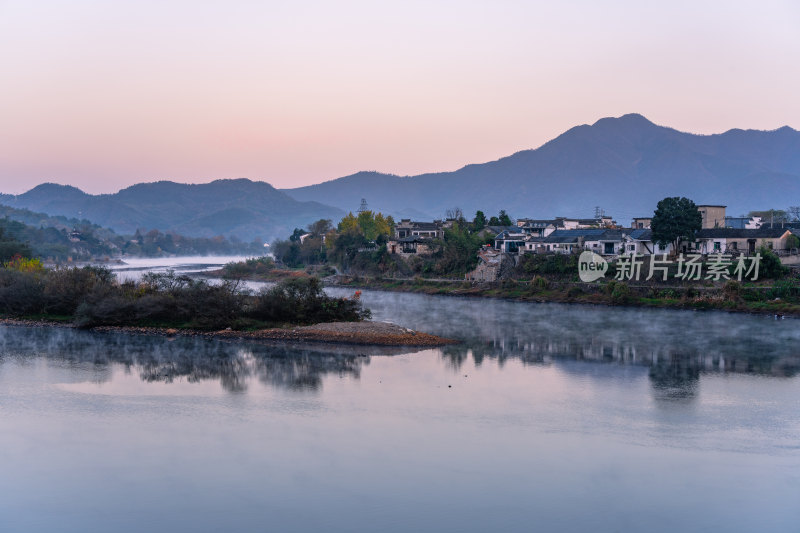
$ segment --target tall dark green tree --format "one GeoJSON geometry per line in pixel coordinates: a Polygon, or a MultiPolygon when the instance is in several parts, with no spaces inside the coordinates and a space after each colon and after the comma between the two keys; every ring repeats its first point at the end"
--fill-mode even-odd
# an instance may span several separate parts
{"type": "Polygon", "coordinates": [[[506,212],[505,210],[501,210],[499,213],[498,218],[500,225],[506,226],[510,226],[512,225],[512,221],[510,217],[506,212]]]}
{"type": "Polygon", "coordinates": [[[702,228],[702,217],[693,201],[684,197],[668,197],[658,202],[651,224],[652,240],[662,246],[673,243],[673,250],[677,251],[679,243],[681,239],[693,241],[696,232],[702,228]]]}
{"type": "Polygon", "coordinates": [[[487,224],[487,219],[483,211],[478,210],[472,223],[473,229],[477,231],[483,229],[487,224]]]}

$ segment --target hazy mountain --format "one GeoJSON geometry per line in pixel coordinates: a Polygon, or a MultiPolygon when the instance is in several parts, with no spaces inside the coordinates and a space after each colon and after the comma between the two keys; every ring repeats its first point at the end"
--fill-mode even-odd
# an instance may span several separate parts
{"type": "Polygon", "coordinates": [[[666,196],[686,196],[698,203],[726,204],[732,216],[752,210],[800,205],[800,133],[786,126],[775,131],[733,130],[717,135],[693,135],[653,124],[641,115],[632,114],[575,127],[535,150],[522,151],[493,162],[465,166],[457,171],[403,177],[367,171],[312,186],[280,191],[265,183],[241,179],[191,185],[165,181],[135,185],[113,194],[89,195],[74,187],[43,183],[20,196],[0,195],[0,203],[41,212],[84,219],[131,235],[137,228],[171,230],[190,236],[235,236],[244,240],[284,238],[296,227],[303,227],[320,218],[339,219],[345,212],[358,210],[361,198],[366,198],[371,209],[401,217],[421,219],[442,218],[448,208],[460,206],[469,218],[480,208],[489,216],[505,208],[513,217],[592,216],[597,205],[624,224],[632,217],[651,214],[658,200],[666,196]]]}
{"type": "Polygon", "coordinates": [[[800,132],[787,127],[772,131],[735,130],[713,135],[695,135],[656,125],[640,115],[631,114],[616,118],[604,118],[591,125],[576,126],[537,149],[522,151],[493,162],[465,166],[457,171],[402,177],[374,172],[363,172],[315,185],[284,191],[299,201],[320,201],[351,211],[365,197],[372,209],[397,214],[405,210],[415,210],[440,219],[448,208],[459,205],[470,218],[479,208],[492,215],[505,208],[513,217],[592,216],[596,205],[626,224],[632,216],[651,215],[657,201],[667,196],[686,196],[698,203],[729,205],[728,214],[735,215],[751,210],[800,204],[800,132]]]}
{"type": "Polygon", "coordinates": [[[266,241],[289,235],[295,227],[303,227],[320,218],[339,219],[344,213],[338,209],[314,202],[297,201],[266,183],[239,179],[235,180],[219,180],[206,184],[181,184],[165,181],[133,185],[114,194],[90,195],[74,187],[52,184],[42,184],[21,195],[0,195],[0,203],[50,214],[87,219],[121,233],[133,234],[139,228],[147,229],[172,230],[184,235],[199,237],[207,237],[219,235],[235,236],[243,240],[262,239],[266,241]]]}

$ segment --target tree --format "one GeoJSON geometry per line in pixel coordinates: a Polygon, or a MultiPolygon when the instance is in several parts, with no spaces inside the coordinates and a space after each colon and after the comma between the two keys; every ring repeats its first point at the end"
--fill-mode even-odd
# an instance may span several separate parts
{"type": "Polygon", "coordinates": [[[451,220],[455,220],[460,222],[464,220],[463,210],[459,207],[454,207],[446,210],[446,219],[451,220]]]}
{"type": "Polygon", "coordinates": [[[288,239],[292,242],[299,242],[301,241],[301,237],[306,234],[306,232],[299,228],[295,228],[292,234],[288,239]]]}
{"type": "Polygon", "coordinates": [[[439,275],[450,276],[456,274],[460,276],[473,269],[478,261],[477,253],[483,244],[483,239],[479,233],[468,231],[466,223],[456,222],[449,228],[445,230],[442,248],[434,254],[436,261],[433,270],[439,275]]]}
{"type": "Polygon", "coordinates": [[[693,201],[684,197],[668,197],[658,202],[651,224],[652,240],[662,246],[672,243],[673,249],[677,251],[679,242],[682,239],[693,241],[695,232],[701,229],[702,223],[702,217],[693,201]]]}
{"type": "Polygon", "coordinates": [[[317,221],[308,225],[308,229],[309,233],[313,236],[321,236],[326,235],[333,227],[331,219],[321,219],[317,221]]]}
{"type": "Polygon", "coordinates": [[[487,220],[485,215],[482,211],[478,210],[473,221],[472,226],[475,231],[479,230],[483,228],[487,225],[487,220]]]}
{"type": "Polygon", "coordinates": [[[505,226],[509,226],[513,225],[512,221],[510,217],[506,212],[505,210],[501,210],[499,213],[498,218],[500,225],[505,226]]]}
{"type": "Polygon", "coordinates": [[[748,217],[761,217],[763,224],[778,224],[789,221],[789,216],[786,211],[778,209],[767,209],[769,210],[757,211],[751,211],[748,213],[748,217]]]}
{"type": "MultiPolygon", "coordinates": [[[[18,241],[11,235],[7,234],[4,227],[0,226],[0,265],[10,260],[15,256],[30,257],[32,254],[30,248],[25,244],[18,241]]],[[[6,223],[8,223],[6,218],[6,223]]]]}
{"type": "Polygon", "coordinates": [[[340,234],[356,234],[360,233],[360,230],[357,218],[351,212],[344,216],[338,224],[337,229],[340,234]]]}
{"type": "Polygon", "coordinates": [[[788,207],[787,212],[792,221],[800,221],[800,206],[792,206],[788,207]]]}

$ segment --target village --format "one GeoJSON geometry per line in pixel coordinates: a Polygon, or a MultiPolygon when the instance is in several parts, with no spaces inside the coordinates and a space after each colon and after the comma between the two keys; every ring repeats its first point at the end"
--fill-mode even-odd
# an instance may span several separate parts
{"type": "MultiPolygon", "coordinates": [[[[609,216],[600,213],[594,218],[580,218],[558,217],[551,219],[520,218],[512,225],[488,225],[480,230],[487,238],[493,235],[493,244],[486,244],[477,253],[479,261],[477,267],[465,276],[468,281],[497,281],[505,265],[517,265],[524,254],[575,254],[587,250],[609,259],[630,255],[645,256],[683,253],[700,255],[719,254],[734,257],[755,255],[761,248],[769,249],[781,257],[781,262],[788,265],[799,264],[798,245],[800,234],[800,222],[774,222],[758,216],[746,217],[727,216],[725,205],[697,205],[701,220],[701,228],[695,232],[693,240],[682,239],[676,243],[661,244],[654,240],[651,228],[652,217],[635,217],[628,226],[623,226],[609,216]]],[[[434,254],[436,241],[444,238],[445,231],[456,223],[454,219],[427,221],[402,220],[395,224],[393,237],[387,243],[387,251],[402,258],[434,254]]]]}

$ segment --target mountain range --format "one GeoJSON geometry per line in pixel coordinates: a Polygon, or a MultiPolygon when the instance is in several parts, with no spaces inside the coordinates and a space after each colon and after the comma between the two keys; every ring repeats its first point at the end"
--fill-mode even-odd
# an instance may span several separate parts
{"type": "Polygon", "coordinates": [[[237,179],[233,180],[219,180],[204,184],[182,184],[166,181],[137,184],[113,194],[90,195],[74,187],[49,183],[40,185],[21,195],[0,195],[0,203],[14,207],[87,220],[111,228],[119,233],[134,234],[137,229],[171,231],[194,237],[231,236],[244,240],[260,239],[267,241],[290,234],[295,227],[303,227],[320,218],[337,219],[345,214],[342,210],[310,201],[297,201],[264,182],[237,179]]]}
{"type": "Polygon", "coordinates": [[[442,218],[447,210],[458,206],[469,218],[478,208],[490,216],[504,208],[512,217],[548,218],[556,216],[591,217],[598,206],[624,225],[634,216],[650,216],[659,200],[667,196],[687,196],[699,204],[724,204],[731,216],[751,211],[800,205],[800,132],[787,126],[771,131],[733,129],[721,134],[697,135],[658,125],[635,113],[615,118],[604,118],[591,125],[576,126],[538,148],[521,151],[496,161],[469,165],[454,171],[403,177],[375,172],[364,172],[305,187],[279,190],[264,182],[236,179],[193,185],[164,181],[134,185],[113,194],[90,195],[74,187],[44,183],[19,196],[0,194],[0,203],[46,213],[88,220],[130,235],[138,229],[172,230],[191,237],[235,236],[243,240],[285,238],[295,229],[321,218],[339,219],[345,212],[357,210],[363,197],[371,209],[400,218],[431,219],[442,218]]]}
{"type": "Polygon", "coordinates": [[[489,216],[504,208],[512,217],[546,218],[556,216],[590,217],[598,206],[621,223],[628,223],[631,217],[651,215],[658,201],[667,196],[687,196],[699,204],[723,204],[729,207],[728,214],[736,215],[757,209],[786,208],[789,203],[800,204],[800,132],[788,127],[767,131],[733,129],[721,134],[696,135],[657,125],[637,113],[615,118],[604,118],[591,125],[577,126],[536,149],[521,151],[493,162],[468,165],[456,171],[404,177],[374,172],[364,172],[314,185],[284,191],[297,200],[322,202],[344,209],[352,209],[364,197],[372,209],[392,213],[405,209],[412,209],[440,219],[448,208],[459,207],[469,216],[480,208],[489,216]]]}

